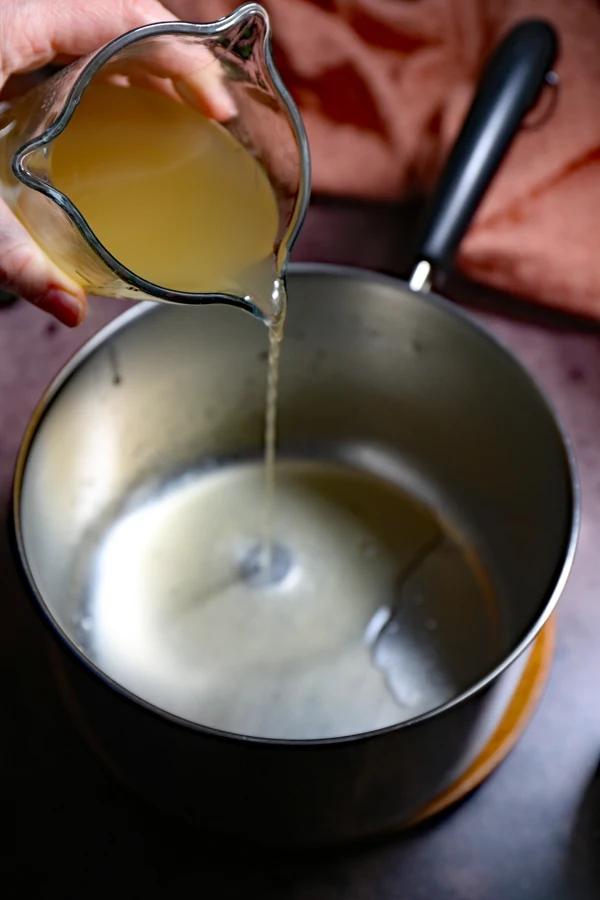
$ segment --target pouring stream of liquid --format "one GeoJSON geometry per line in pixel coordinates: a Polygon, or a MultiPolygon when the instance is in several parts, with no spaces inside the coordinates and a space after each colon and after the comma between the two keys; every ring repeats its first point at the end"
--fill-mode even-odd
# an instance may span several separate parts
{"type": "Polygon", "coordinates": [[[269,349],[268,362],[264,448],[265,470],[265,511],[264,520],[262,564],[267,576],[271,576],[273,569],[275,490],[276,443],[277,435],[277,407],[280,353],[283,333],[287,300],[283,281],[280,281],[281,310],[277,320],[269,326],[269,349]]]}

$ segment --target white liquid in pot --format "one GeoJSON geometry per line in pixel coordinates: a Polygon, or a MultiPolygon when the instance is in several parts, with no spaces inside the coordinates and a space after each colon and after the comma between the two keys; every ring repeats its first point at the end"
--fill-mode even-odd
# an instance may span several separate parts
{"type": "Polygon", "coordinates": [[[186,719],[221,730],[268,738],[311,739],[347,735],[389,726],[429,710],[450,699],[484,672],[500,652],[498,623],[487,583],[470,552],[461,546],[433,514],[395,486],[367,473],[332,463],[280,461],[278,467],[274,540],[293,549],[293,564],[283,581],[269,588],[252,588],[239,573],[260,534],[264,503],[264,469],[260,462],[234,465],[207,474],[191,474],[116,522],[96,552],[95,578],[79,630],[87,652],[108,675],[141,698],[186,719]]]}

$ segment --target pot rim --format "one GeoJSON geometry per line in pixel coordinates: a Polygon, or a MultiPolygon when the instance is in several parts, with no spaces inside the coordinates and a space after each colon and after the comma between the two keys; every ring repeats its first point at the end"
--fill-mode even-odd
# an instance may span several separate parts
{"type": "MultiPolygon", "coordinates": [[[[23,481],[30,450],[41,422],[63,387],[84,362],[100,347],[138,318],[160,309],[162,305],[152,301],[145,301],[119,315],[83,344],[61,368],[39,400],[30,419],[20,445],[14,473],[12,500],[12,534],[18,564],[29,596],[50,631],[84,668],[122,698],[171,724],[215,738],[274,747],[324,747],[359,742],[420,725],[461,705],[487,688],[503,674],[533,642],[553,613],[571,570],[579,533],[581,513],[580,487],[572,443],[561,420],[543,389],[506,344],[466,312],[450,301],[432,293],[421,293],[418,302],[427,303],[460,320],[468,328],[472,329],[523,374],[553,422],[563,452],[571,512],[565,528],[565,543],[548,588],[541,602],[542,612],[528,631],[502,661],[473,685],[445,703],[418,716],[384,728],[361,733],[330,738],[296,740],[267,738],[226,732],[203,725],[173,714],[139,697],[109,676],[82,652],[54,618],[34,580],[28,561],[23,537],[20,506],[23,481]]],[[[288,275],[326,275],[336,278],[350,278],[373,282],[402,290],[409,290],[407,283],[398,278],[361,268],[323,263],[294,263],[288,269],[288,275]]]]}

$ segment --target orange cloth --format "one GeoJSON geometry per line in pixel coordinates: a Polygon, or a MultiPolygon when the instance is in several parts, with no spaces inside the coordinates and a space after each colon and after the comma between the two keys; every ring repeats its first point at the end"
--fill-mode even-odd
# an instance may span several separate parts
{"type": "MultiPolygon", "coordinates": [[[[500,288],[540,302],[600,319],[600,6],[593,0],[318,0],[264,0],[272,20],[278,69],[302,111],[308,132],[313,162],[313,189],[317,192],[368,198],[398,198],[416,188],[431,187],[463,119],[484,62],[504,33],[516,22],[529,17],[549,19],[558,30],[562,51],[556,67],[561,81],[557,109],[541,129],[521,131],[460,250],[458,265],[467,274],[500,288]]],[[[183,19],[208,21],[230,12],[238,4],[224,0],[167,0],[168,5],[183,19]]]]}

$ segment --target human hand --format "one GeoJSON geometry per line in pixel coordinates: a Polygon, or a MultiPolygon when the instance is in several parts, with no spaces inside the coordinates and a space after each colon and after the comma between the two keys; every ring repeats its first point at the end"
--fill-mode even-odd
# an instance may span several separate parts
{"type": "MultiPolygon", "coordinates": [[[[12,75],[34,70],[52,62],[68,62],[94,51],[124,32],[150,23],[176,20],[175,16],[155,0],[0,0],[0,90],[12,75]]],[[[84,290],[50,260],[5,203],[0,198],[0,288],[17,293],[68,326],[76,326],[85,317],[86,301],[84,290]]],[[[225,121],[236,112],[222,80],[220,66],[206,64],[214,61],[208,50],[195,46],[193,55],[156,53],[125,72],[128,82],[163,91],[194,105],[215,119],[225,121]]]]}

